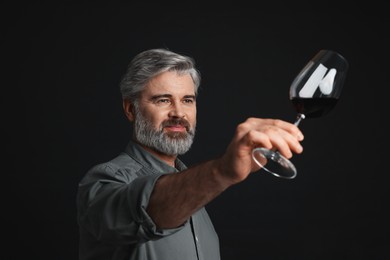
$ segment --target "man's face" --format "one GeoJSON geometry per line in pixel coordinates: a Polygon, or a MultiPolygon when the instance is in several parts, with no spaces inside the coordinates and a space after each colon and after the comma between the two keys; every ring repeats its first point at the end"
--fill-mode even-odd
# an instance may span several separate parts
{"type": "Polygon", "coordinates": [[[138,103],[135,107],[134,130],[136,139],[142,144],[165,154],[172,155],[182,154],[186,152],[192,144],[195,132],[196,122],[196,100],[194,88],[194,84],[190,75],[179,75],[175,72],[166,72],[157,76],[150,81],[141,94],[138,103]]]}

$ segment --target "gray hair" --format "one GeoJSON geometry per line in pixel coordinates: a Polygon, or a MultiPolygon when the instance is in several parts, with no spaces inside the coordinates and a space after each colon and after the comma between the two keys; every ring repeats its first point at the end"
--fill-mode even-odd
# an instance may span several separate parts
{"type": "Polygon", "coordinates": [[[142,52],[135,56],[128,66],[127,70],[120,83],[120,88],[122,99],[130,99],[130,101],[135,102],[139,95],[150,80],[157,75],[167,71],[175,71],[181,75],[186,74],[190,74],[195,86],[195,94],[197,94],[201,79],[199,71],[195,67],[195,62],[193,58],[188,56],[183,55],[164,49],[151,49],[142,52]]]}

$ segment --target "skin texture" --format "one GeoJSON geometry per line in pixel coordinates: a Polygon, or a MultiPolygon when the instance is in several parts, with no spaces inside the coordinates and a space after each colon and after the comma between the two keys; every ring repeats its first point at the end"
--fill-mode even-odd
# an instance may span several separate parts
{"type": "MultiPolygon", "coordinates": [[[[174,72],[166,72],[157,76],[151,80],[145,89],[141,94],[139,101],[141,113],[149,120],[150,120],[156,129],[161,125],[163,121],[172,118],[182,118],[188,121],[192,127],[196,125],[196,100],[194,86],[192,79],[188,74],[179,76],[174,72]]],[[[157,156],[173,167],[176,156],[169,156],[158,152],[147,147],[143,147],[153,154],[157,156]]],[[[135,118],[132,105],[128,100],[125,100],[123,106],[128,119],[132,122],[135,118]]],[[[186,130],[183,126],[178,125],[176,126],[164,127],[164,133],[173,134],[176,132],[185,132],[186,130]]]]}
{"type": "MultiPolygon", "coordinates": [[[[159,228],[172,228],[180,226],[194,213],[231,186],[245,180],[250,174],[260,169],[258,165],[254,163],[251,154],[253,149],[257,147],[264,147],[270,149],[276,149],[287,158],[291,158],[294,153],[300,154],[303,150],[299,142],[303,140],[303,134],[294,124],[277,119],[249,118],[236,127],[235,133],[225,152],[222,156],[191,167],[177,174],[164,175],[157,181],[147,208],[148,213],[159,228]]],[[[140,99],[140,109],[143,115],[152,122],[156,130],[163,121],[172,118],[184,118],[192,125],[196,125],[196,103],[194,91],[194,85],[189,75],[179,75],[174,72],[164,72],[151,80],[142,92],[140,99]]],[[[176,156],[169,156],[158,152],[148,147],[143,147],[173,167],[176,156]]],[[[133,110],[133,106],[129,100],[123,100],[123,107],[127,118],[131,121],[136,120],[133,110]]],[[[187,131],[183,128],[178,126],[163,128],[168,135],[175,132],[187,131]]]]}

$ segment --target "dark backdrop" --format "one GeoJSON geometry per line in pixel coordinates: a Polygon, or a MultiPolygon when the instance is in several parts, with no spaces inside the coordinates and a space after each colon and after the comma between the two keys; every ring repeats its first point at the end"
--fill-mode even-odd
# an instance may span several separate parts
{"type": "Polygon", "coordinates": [[[3,163],[2,177],[4,231],[3,238],[9,251],[8,259],[77,259],[78,241],[75,200],[78,181],[91,165],[110,159],[123,149],[130,137],[130,126],[123,115],[118,84],[131,58],[137,53],[148,48],[163,47],[194,57],[203,77],[198,103],[198,133],[193,148],[182,159],[189,165],[218,156],[223,153],[237,125],[249,116],[272,117],[293,121],[295,115],[288,98],[288,87],[295,76],[312,56],[321,49],[333,49],[343,54],[351,65],[340,101],[330,115],[319,119],[307,119],[300,125],[305,135],[303,154],[292,158],[299,171],[295,180],[282,180],[263,172],[254,173],[244,182],[232,187],[207,206],[220,238],[222,259],[389,259],[389,232],[388,145],[387,130],[388,110],[387,93],[389,86],[388,45],[389,19],[383,8],[371,2],[367,5],[313,4],[304,6],[274,2],[273,6],[260,3],[253,5],[228,3],[214,7],[184,1],[176,4],[116,3],[47,3],[31,1],[3,7],[4,26],[2,44],[4,71],[1,99],[3,163]]]}

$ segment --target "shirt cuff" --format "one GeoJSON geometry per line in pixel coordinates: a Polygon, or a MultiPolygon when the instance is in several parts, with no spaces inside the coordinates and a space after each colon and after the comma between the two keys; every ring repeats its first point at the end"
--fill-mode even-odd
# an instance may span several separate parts
{"type": "Polygon", "coordinates": [[[146,211],[149,201],[151,195],[158,178],[165,174],[155,174],[151,175],[139,177],[133,181],[131,185],[132,187],[129,192],[129,199],[130,205],[134,205],[134,207],[131,207],[131,214],[139,225],[138,233],[138,237],[146,241],[151,240],[155,240],[167,236],[171,235],[177,232],[183,228],[188,222],[187,221],[182,225],[176,228],[166,229],[158,229],[156,225],[152,219],[146,211]]]}

